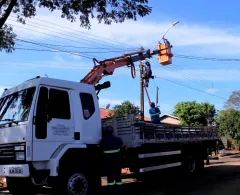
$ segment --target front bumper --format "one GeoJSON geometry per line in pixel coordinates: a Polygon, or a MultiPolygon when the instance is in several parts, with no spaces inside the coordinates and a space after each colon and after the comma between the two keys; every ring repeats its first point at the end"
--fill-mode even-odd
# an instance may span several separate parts
{"type": "Polygon", "coordinates": [[[29,165],[27,164],[12,164],[10,165],[0,165],[0,177],[29,177],[30,175],[29,165]]]}

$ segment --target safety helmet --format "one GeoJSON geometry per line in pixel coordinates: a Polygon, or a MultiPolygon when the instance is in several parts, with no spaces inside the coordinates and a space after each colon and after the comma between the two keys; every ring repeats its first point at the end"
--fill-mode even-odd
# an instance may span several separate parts
{"type": "Polygon", "coordinates": [[[104,132],[109,133],[113,133],[114,130],[112,126],[108,124],[108,126],[107,124],[104,128],[104,132]]]}
{"type": "Polygon", "coordinates": [[[149,62],[147,61],[145,63],[147,66],[151,66],[149,62]]]}
{"type": "Polygon", "coordinates": [[[155,107],[155,103],[153,102],[151,102],[150,106],[153,107],[155,107]]]}

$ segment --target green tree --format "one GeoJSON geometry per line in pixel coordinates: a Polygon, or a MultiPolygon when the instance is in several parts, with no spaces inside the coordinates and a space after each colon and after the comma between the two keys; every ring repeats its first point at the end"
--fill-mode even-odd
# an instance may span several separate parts
{"type": "Polygon", "coordinates": [[[207,102],[199,103],[198,103],[195,101],[188,101],[186,102],[180,102],[175,105],[175,110],[173,114],[179,118],[181,122],[180,123],[181,125],[186,126],[206,126],[208,123],[208,119],[211,123],[212,122],[215,120],[216,111],[214,105],[211,104],[207,102]]]}
{"type": "Polygon", "coordinates": [[[112,111],[110,115],[113,116],[122,116],[130,114],[133,114],[138,115],[139,113],[139,107],[134,105],[134,103],[132,103],[129,101],[125,101],[121,103],[122,104],[116,105],[114,106],[112,111]]]}
{"type": "Polygon", "coordinates": [[[231,108],[236,109],[234,110],[239,110],[240,108],[240,92],[239,90],[237,91],[233,91],[231,95],[230,95],[228,100],[226,101],[224,106],[226,109],[231,108]]]}
{"type": "Polygon", "coordinates": [[[232,108],[229,109],[220,111],[216,120],[217,122],[218,127],[220,136],[223,136],[228,135],[233,139],[239,144],[240,142],[240,111],[232,108]]]}
{"type": "Polygon", "coordinates": [[[25,24],[25,19],[33,17],[36,15],[36,7],[47,8],[52,12],[60,9],[62,13],[61,17],[71,21],[72,22],[76,21],[76,17],[79,17],[80,21],[80,26],[82,27],[91,28],[90,19],[95,17],[100,23],[102,22],[109,25],[113,22],[117,23],[121,23],[128,19],[132,19],[136,20],[138,15],[139,16],[143,17],[151,13],[152,8],[148,6],[148,0],[67,0],[69,1],[63,0],[0,0],[0,51],[12,52],[14,48],[16,35],[11,27],[12,26],[7,25],[6,22],[11,12],[16,14],[19,22],[25,24]]]}

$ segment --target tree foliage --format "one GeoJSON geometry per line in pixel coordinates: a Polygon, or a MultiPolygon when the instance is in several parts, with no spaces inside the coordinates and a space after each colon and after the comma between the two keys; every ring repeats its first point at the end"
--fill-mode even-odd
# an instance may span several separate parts
{"type": "Polygon", "coordinates": [[[218,125],[219,133],[222,136],[228,135],[239,143],[240,143],[240,111],[232,108],[229,109],[220,111],[216,120],[218,125]]]}
{"type": "Polygon", "coordinates": [[[189,101],[185,102],[180,102],[175,105],[175,110],[173,114],[179,118],[181,122],[180,123],[181,125],[188,126],[206,126],[208,122],[208,119],[211,123],[212,122],[215,120],[216,111],[215,106],[207,102],[199,103],[198,103],[195,101],[189,101]]]}
{"type": "Polygon", "coordinates": [[[133,114],[138,115],[139,113],[139,107],[134,105],[134,103],[132,103],[129,101],[124,101],[124,102],[118,105],[115,105],[113,108],[111,116],[122,116],[130,114],[133,114]]]}
{"type": "Polygon", "coordinates": [[[229,98],[225,103],[224,107],[227,109],[232,108],[236,110],[240,110],[240,90],[236,91],[233,91],[231,95],[230,94],[229,98]]]}
{"type": "Polygon", "coordinates": [[[136,20],[138,15],[139,16],[143,17],[151,13],[152,8],[148,6],[148,0],[0,0],[0,11],[2,11],[2,14],[0,14],[0,28],[1,34],[6,35],[0,37],[0,48],[8,52],[13,52],[15,43],[14,41],[15,35],[12,30],[5,24],[11,12],[16,14],[19,22],[25,24],[25,19],[30,18],[35,16],[37,11],[37,7],[50,9],[48,10],[52,12],[58,10],[62,11],[61,17],[73,22],[75,22],[78,16],[80,21],[80,26],[90,29],[91,25],[90,20],[92,18],[97,18],[100,24],[102,22],[109,25],[113,22],[117,23],[121,23],[128,19],[136,20]]]}

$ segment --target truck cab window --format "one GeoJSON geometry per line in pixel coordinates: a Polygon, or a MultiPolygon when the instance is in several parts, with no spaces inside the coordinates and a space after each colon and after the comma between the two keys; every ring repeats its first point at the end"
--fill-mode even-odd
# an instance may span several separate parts
{"type": "Polygon", "coordinates": [[[5,103],[5,101],[6,101],[8,97],[3,97],[5,98],[1,98],[0,101],[0,114],[2,109],[2,108],[5,103]]]}
{"type": "Polygon", "coordinates": [[[83,116],[85,120],[87,120],[94,114],[95,110],[94,100],[92,95],[87,93],[80,93],[80,98],[82,106],[83,116]]]}
{"type": "Polygon", "coordinates": [[[69,119],[71,118],[70,109],[70,105],[69,96],[67,91],[54,89],[50,89],[49,92],[49,114],[51,118],[65,119],[69,119]]]}
{"type": "Polygon", "coordinates": [[[32,102],[36,87],[32,87],[32,88],[26,89],[10,95],[6,97],[5,98],[3,102],[1,102],[0,111],[0,120],[7,120],[24,121],[28,120],[28,117],[32,102]]]}
{"type": "Polygon", "coordinates": [[[5,98],[1,98],[0,101],[0,110],[3,103],[5,98]]]}

